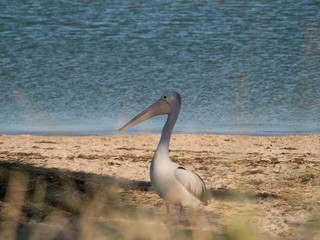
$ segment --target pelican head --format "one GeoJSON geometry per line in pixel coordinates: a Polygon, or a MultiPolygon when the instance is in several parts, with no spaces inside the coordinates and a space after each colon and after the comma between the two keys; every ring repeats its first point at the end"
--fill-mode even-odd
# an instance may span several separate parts
{"type": "Polygon", "coordinates": [[[117,131],[121,131],[127,129],[144,121],[158,115],[162,115],[166,114],[169,115],[174,112],[178,114],[181,106],[182,99],[180,94],[176,92],[168,92],[164,94],[163,94],[160,99],[139,114],[122,127],[117,131]]]}

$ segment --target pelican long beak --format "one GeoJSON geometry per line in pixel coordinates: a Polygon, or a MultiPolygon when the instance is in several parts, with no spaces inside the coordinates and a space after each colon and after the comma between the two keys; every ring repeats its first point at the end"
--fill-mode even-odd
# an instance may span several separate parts
{"type": "Polygon", "coordinates": [[[160,99],[135,117],[122,127],[117,131],[121,131],[127,129],[144,121],[158,115],[169,114],[171,113],[171,106],[164,100],[160,99]]]}

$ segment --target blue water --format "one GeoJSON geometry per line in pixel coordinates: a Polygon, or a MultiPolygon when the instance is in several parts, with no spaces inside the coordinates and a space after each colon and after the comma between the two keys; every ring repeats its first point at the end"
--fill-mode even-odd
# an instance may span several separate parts
{"type": "MultiPolygon", "coordinates": [[[[143,0],[127,1],[46,1],[40,1],[1,1],[0,10],[0,134],[77,135],[111,134],[137,114],[159,98],[167,90],[177,90],[183,97],[183,106],[175,129],[175,133],[204,133],[270,135],[299,134],[320,134],[320,1],[287,1],[283,0],[269,1],[167,1],[161,0],[147,1],[143,0]]],[[[160,116],[130,129],[124,133],[160,132],[166,116],[160,116]]]]}

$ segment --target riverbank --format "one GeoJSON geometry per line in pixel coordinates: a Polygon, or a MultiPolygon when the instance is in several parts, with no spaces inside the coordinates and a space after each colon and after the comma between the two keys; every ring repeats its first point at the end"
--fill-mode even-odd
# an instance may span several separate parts
{"type": "MultiPolygon", "coordinates": [[[[195,172],[202,177],[208,189],[212,196],[207,206],[196,210],[187,210],[183,217],[178,229],[191,231],[191,235],[195,233],[213,233],[219,235],[224,234],[236,225],[252,229],[264,239],[299,239],[307,235],[312,239],[317,233],[313,225],[319,223],[320,189],[320,135],[298,136],[284,136],[270,137],[193,134],[177,134],[172,136],[170,148],[170,159],[195,172]]],[[[142,134],[140,135],[117,135],[74,137],[45,137],[25,135],[0,135],[0,162],[2,169],[11,164],[31,167],[37,169],[68,173],[79,178],[78,174],[111,178],[116,182],[122,183],[116,193],[121,196],[121,203],[150,212],[151,218],[161,222],[156,216],[163,216],[165,209],[164,203],[149,186],[149,169],[153,154],[160,138],[160,134],[142,134]]],[[[165,221],[161,226],[170,234],[171,221],[165,221]]],[[[125,216],[121,215],[116,218],[123,225],[128,224],[125,216]]],[[[173,209],[170,216],[174,219],[177,210],[173,209]]],[[[26,223],[31,220],[22,213],[23,219],[26,223]]],[[[5,203],[1,203],[1,213],[5,208],[5,203]]],[[[65,218],[72,226],[70,218],[65,218]]],[[[77,228],[70,228],[77,233],[77,228]]]]}

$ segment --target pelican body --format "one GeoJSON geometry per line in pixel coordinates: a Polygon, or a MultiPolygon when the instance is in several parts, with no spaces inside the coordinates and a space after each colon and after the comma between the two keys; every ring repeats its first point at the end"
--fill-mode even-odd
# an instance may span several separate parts
{"type": "Polygon", "coordinates": [[[196,174],[187,170],[169,159],[169,145],[172,131],[179,114],[182,101],[180,93],[174,92],[169,92],[165,94],[156,102],[135,117],[122,127],[119,131],[129,128],[150,118],[158,115],[167,114],[168,116],[167,120],[163,128],[161,138],[152,160],[150,171],[150,177],[152,186],[157,194],[166,201],[167,206],[167,210],[169,210],[169,205],[171,204],[180,206],[180,213],[178,219],[178,223],[185,207],[196,207],[202,204],[207,205],[207,192],[205,184],[201,178],[196,174]]]}

